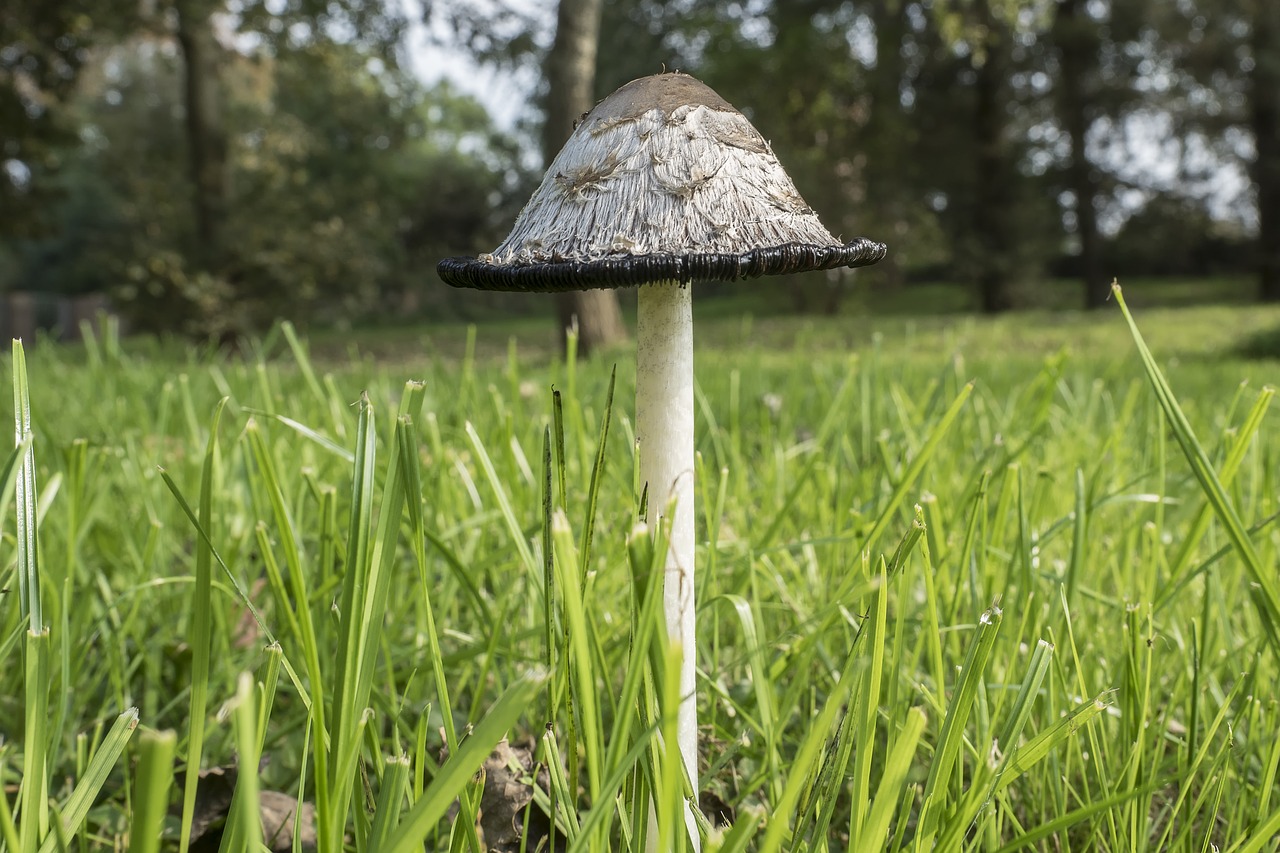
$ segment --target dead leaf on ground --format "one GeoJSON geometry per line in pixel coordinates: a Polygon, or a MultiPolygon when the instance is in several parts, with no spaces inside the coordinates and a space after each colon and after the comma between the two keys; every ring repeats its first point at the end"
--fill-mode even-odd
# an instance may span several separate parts
{"type": "MultiPolygon", "coordinates": [[[[237,767],[213,767],[200,772],[190,837],[192,853],[212,853],[219,849],[238,776],[237,767]]],[[[259,793],[259,807],[263,828],[263,838],[270,850],[285,853],[293,849],[293,831],[298,804],[296,797],[280,792],[265,790],[259,793]]],[[[299,832],[301,850],[316,850],[314,804],[304,802],[300,813],[299,832]]],[[[185,783],[180,773],[178,781],[180,787],[185,783]]]]}
{"type": "MultiPolygon", "coordinates": [[[[534,850],[550,833],[550,819],[540,807],[533,803],[533,788],[529,781],[534,771],[533,744],[522,744],[514,747],[504,738],[495,747],[481,769],[484,781],[477,823],[483,849],[495,853],[515,853],[521,849],[526,813],[528,813],[528,838],[523,849],[534,850]]],[[[538,783],[545,791],[549,786],[549,777],[544,769],[538,768],[538,783]]],[[[459,815],[456,801],[447,816],[453,821],[459,815]]],[[[447,760],[447,749],[441,749],[440,762],[447,760]]]]}

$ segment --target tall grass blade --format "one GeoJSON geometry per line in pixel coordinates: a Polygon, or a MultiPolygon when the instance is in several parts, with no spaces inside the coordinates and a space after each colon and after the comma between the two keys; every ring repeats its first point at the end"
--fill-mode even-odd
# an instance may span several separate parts
{"type": "Polygon", "coordinates": [[[138,767],[135,772],[135,790],[131,823],[129,853],[156,853],[160,848],[163,824],[173,780],[173,763],[177,738],[173,731],[147,732],[140,738],[138,767]]]}
{"type": "MultiPolygon", "coordinates": [[[[856,842],[852,849],[860,853],[874,853],[885,848],[887,833],[895,811],[902,798],[904,783],[910,771],[917,747],[927,721],[923,708],[915,707],[908,712],[906,723],[896,739],[889,753],[873,800],[856,842]]],[[[906,816],[900,814],[898,818],[901,823],[906,823],[906,816]]]]}
{"type": "Polygon", "coordinates": [[[1217,518],[1243,561],[1252,582],[1250,594],[1258,610],[1262,624],[1274,648],[1280,652],[1280,589],[1274,568],[1264,565],[1246,529],[1208,457],[1195,435],[1172,390],[1146,344],[1125,302],[1119,284],[1113,284],[1112,291],[1128,324],[1149,380],[1174,435],[1217,518]]]}
{"type": "MultiPolygon", "coordinates": [[[[846,761],[848,747],[857,749],[853,772],[850,826],[856,831],[853,837],[860,838],[868,819],[868,810],[871,804],[871,772],[881,693],[881,686],[884,670],[888,611],[887,566],[881,558],[876,578],[878,585],[870,603],[868,618],[864,619],[860,631],[870,631],[866,643],[870,657],[868,667],[862,672],[854,694],[854,706],[851,712],[854,716],[853,742],[845,745],[846,761]]],[[[842,760],[836,768],[839,778],[844,778],[844,764],[842,760]]],[[[833,801],[835,791],[830,791],[833,801]]]]}
{"type": "Polygon", "coordinates": [[[259,760],[260,756],[258,745],[260,738],[254,682],[250,673],[242,673],[238,680],[232,713],[238,757],[237,781],[226,832],[223,837],[222,851],[256,851],[262,849],[263,839],[260,799],[259,760]]]}
{"type": "Polygon", "coordinates": [[[36,532],[39,493],[37,488],[28,377],[23,346],[20,340],[14,339],[12,343],[12,378],[15,434],[15,447],[23,448],[15,489],[16,521],[16,542],[19,588],[20,614],[27,619],[28,630],[38,633],[44,630],[44,618],[40,585],[39,556],[36,532]]]}
{"type": "Polygon", "coordinates": [[[574,681],[574,705],[580,716],[579,730],[584,740],[588,780],[588,792],[593,802],[597,801],[603,776],[601,765],[605,754],[602,737],[602,724],[599,712],[597,689],[583,589],[577,575],[580,565],[569,523],[562,511],[557,511],[552,518],[552,537],[554,548],[556,576],[561,592],[566,629],[569,670],[574,681]]]}
{"type": "Polygon", "coordinates": [[[923,792],[923,806],[914,848],[918,850],[929,849],[948,801],[947,786],[964,741],[964,728],[977,702],[987,660],[996,638],[1002,618],[1002,610],[993,606],[980,616],[977,632],[959,676],[959,680],[945,717],[923,792]]]}
{"type": "Polygon", "coordinates": [[[354,782],[354,771],[360,745],[358,726],[366,705],[360,695],[360,683],[365,657],[374,651],[364,645],[364,617],[369,588],[372,547],[374,493],[376,488],[376,436],[373,407],[366,394],[361,397],[351,491],[351,506],[347,543],[347,558],[342,585],[338,655],[332,702],[331,757],[328,778],[331,799],[327,804],[327,813],[319,814],[319,846],[324,849],[338,844],[343,836],[354,782]]]}
{"type": "Polygon", "coordinates": [[[1068,812],[1054,819],[1030,828],[999,848],[995,853],[1008,853],[1035,845],[1043,839],[1079,826],[1097,815],[1103,814],[1138,797],[1151,793],[1151,786],[1132,790],[1126,790],[1110,796],[1095,800],[1086,805],[1068,812]]]}
{"type": "Polygon", "coordinates": [[[857,656],[860,652],[862,634],[858,633],[850,645],[836,684],[828,695],[823,707],[806,734],[789,769],[788,778],[781,797],[769,817],[765,836],[759,848],[762,853],[775,853],[783,848],[794,812],[807,787],[807,781],[817,764],[827,739],[857,676],[857,656]]]}
{"type": "MultiPolygon", "coordinates": [[[[118,716],[110,730],[98,746],[75,788],[62,807],[60,817],[62,829],[69,834],[77,832],[112,773],[138,724],[138,712],[136,708],[130,708],[118,716]]],[[[45,838],[38,853],[51,853],[58,849],[58,838],[51,835],[45,838]]]]}
{"type": "Polygon", "coordinates": [[[465,430],[478,462],[494,494],[516,551],[524,568],[528,571],[531,578],[540,583],[540,572],[522,528],[517,519],[503,479],[499,477],[478,433],[473,425],[467,422],[465,430]]]}
{"type": "MultiPolygon", "coordinates": [[[[422,505],[423,495],[416,434],[409,419],[402,416],[397,424],[396,442],[405,485],[405,500],[411,536],[411,547],[418,570],[423,606],[427,652],[432,672],[445,735],[445,743],[451,754],[459,748],[459,738],[453,717],[453,703],[439,638],[425,549],[427,536],[422,505]]],[[[466,790],[461,797],[462,831],[473,848],[478,849],[479,843],[476,833],[476,802],[466,790]]],[[[385,841],[395,824],[384,822],[379,837],[385,841]]],[[[380,812],[375,819],[375,824],[382,817],[380,812]]]]}
{"type": "Polygon", "coordinates": [[[870,551],[891,522],[898,507],[903,505],[908,491],[912,488],[925,467],[958,417],[974,388],[974,382],[969,382],[962,389],[934,426],[924,444],[908,465],[886,502],[883,510],[862,542],[863,549],[870,551]]]}
{"type": "Polygon", "coordinates": [[[23,773],[20,790],[20,827],[23,851],[35,851],[42,839],[50,838],[48,743],[47,725],[50,666],[50,633],[47,629],[40,631],[27,630],[25,648],[25,720],[22,769],[23,773]]]}
{"type": "Polygon", "coordinates": [[[1048,755],[1051,750],[1068,739],[1095,717],[1109,708],[1102,694],[1094,698],[1076,706],[1052,726],[1029,740],[1021,746],[1007,763],[1003,772],[996,781],[994,793],[998,794],[1007,788],[1015,780],[1048,755]]]}
{"type": "Polygon", "coordinates": [[[608,439],[616,381],[617,369],[615,364],[611,372],[601,419],[597,449],[591,470],[584,516],[584,524],[579,548],[581,564],[579,572],[579,583],[584,583],[591,556],[597,512],[597,504],[601,479],[607,459],[608,439]]]}
{"type": "Polygon", "coordinates": [[[18,831],[7,794],[0,786],[0,839],[4,843],[6,851],[18,851],[22,849],[18,831]]]}
{"type": "Polygon", "coordinates": [[[421,850],[424,840],[498,743],[521,716],[542,686],[547,675],[531,671],[514,680],[455,753],[450,756],[382,849],[388,853],[408,853],[421,850]]]}
{"type": "MultiPolygon", "coordinates": [[[[195,545],[195,575],[191,599],[190,643],[192,650],[192,668],[186,762],[187,770],[183,792],[179,849],[183,853],[188,850],[203,752],[207,712],[212,644],[212,549],[204,540],[198,540],[195,545]]],[[[201,527],[207,531],[212,530],[212,501],[215,460],[217,456],[219,425],[228,400],[224,396],[215,408],[203,462],[199,504],[199,519],[201,527]]]]}
{"type": "Polygon", "coordinates": [[[986,752],[986,760],[978,764],[972,775],[969,788],[956,811],[947,821],[938,838],[937,845],[940,849],[954,849],[969,830],[983,808],[990,802],[998,788],[1001,776],[1019,750],[1021,736],[1043,683],[1051,668],[1053,646],[1041,639],[1032,654],[1025,677],[1008,717],[986,752]]]}
{"type": "Polygon", "coordinates": [[[410,768],[409,759],[405,756],[386,758],[386,761],[373,822],[367,841],[367,849],[371,851],[381,850],[386,845],[399,822],[405,797],[410,768]]]}
{"type": "MultiPolygon", "coordinates": [[[[1219,479],[1224,488],[1231,485],[1258,433],[1270,403],[1275,393],[1274,388],[1263,388],[1252,408],[1239,428],[1218,472],[1219,479]]],[[[1170,566],[1170,580],[1155,601],[1155,608],[1158,612],[1180,591],[1182,578],[1207,530],[1214,513],[1213,504],[1207,500],[1197,513],[1170,566]]]]}

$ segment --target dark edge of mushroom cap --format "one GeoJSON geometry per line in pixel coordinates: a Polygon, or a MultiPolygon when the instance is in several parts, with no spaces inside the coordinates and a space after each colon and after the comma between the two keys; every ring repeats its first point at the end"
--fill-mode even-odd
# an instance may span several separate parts
{"type": "Polygon", "coordinates": [[[792,244],[752,250],[741,254],[687,254],[617,255],[585,262],[555,262],[521,265],[496,265],[470,257],[447,258],[438,263],[437,271],[445,282],[455,287],[514,292],[555,292],[636,286],[648,283],[673,280],[685,284],[695,281],[727,281],[765,276],[871,265],[883,259],[888,251],[884,244],[861,238],[842,246],[820,246],[792,244]]]}

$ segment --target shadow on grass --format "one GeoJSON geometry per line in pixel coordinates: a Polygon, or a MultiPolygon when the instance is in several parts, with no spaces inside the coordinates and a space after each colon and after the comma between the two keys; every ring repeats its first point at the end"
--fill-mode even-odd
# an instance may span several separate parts
{"type": "Polygon", "coordinates": [[[1251,360],[1280,360],[1280,326],[1275,326],[1270,328],[1257,331],[1244,337],[1233,350],[1233,354],[1241,358],[1251,360]]]}

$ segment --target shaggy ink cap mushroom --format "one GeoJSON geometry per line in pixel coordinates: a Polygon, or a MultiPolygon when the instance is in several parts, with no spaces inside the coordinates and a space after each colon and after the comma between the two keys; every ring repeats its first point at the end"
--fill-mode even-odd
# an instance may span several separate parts
{"type": "Polygon", "coordinates": [[[508,238],[493,253],[445,259],[438,264],[439,275],[452,286],[502,291],[547,292],[631,286],[660,281],[726,280],[875,264],[887,254],[884,244],[861,238],[845,243],[833,237],[802,198],[763,137],[744,116],[709,87],[689,75],[676,72],[643,77],[619,88],[584,116],[520,214],[508,238]]]}
{"type": "MultiPolygon", "coordinates": [[[[634,420],[640,482],[648,495],[647,520],[651,528],[664,523],[668,532],[663,580],[664,613],[672,646],[680,652],[676,741],[689,781],[699,791],[696,697],[695,521],[694,517],[695,419],[691,280],[719,280],[873,264],[885,255],[884,245],[863,239],[843,244],[828,232],[798,193],[768,145],[747,119],[708,87],[688,75],[675,73],[646,77],[623,86],[589,112],[558,155],[504,242],[490,255],[442,260],[437,271],[451,285],[503,291],[558,291],[638,285],[636,321],[636,407],[634,420]]],[[[691,850],[699,850],[698,827],[687,806],[684,815],[691,850]]]]}

